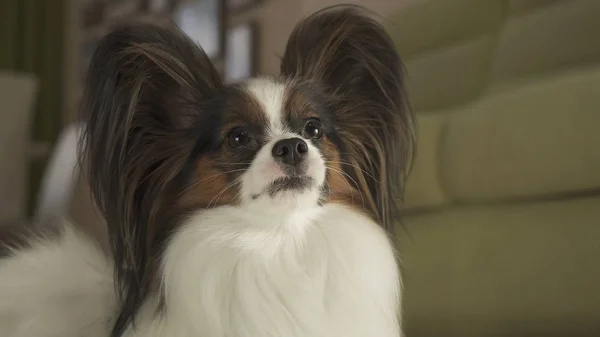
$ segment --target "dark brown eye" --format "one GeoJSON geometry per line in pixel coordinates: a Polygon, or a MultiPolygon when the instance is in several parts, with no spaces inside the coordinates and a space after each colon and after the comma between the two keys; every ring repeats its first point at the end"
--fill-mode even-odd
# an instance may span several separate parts
{"type": "Polygon", "coordinates": [[[323,133],[322,126],[319,120],[315,119],[310,119],[305,125],[303,132],[303,136],[306,138],[318,139],[322,137],[323,133]]]}
{"type": "Polygon", "coordinates": [[[238,128],[233,130],[230,134],[229,139],[229,145],[233,148],[241,148],[247,145],[252,139],[252,138],[249,132],[245,129],[241,128],[238,128]]]}

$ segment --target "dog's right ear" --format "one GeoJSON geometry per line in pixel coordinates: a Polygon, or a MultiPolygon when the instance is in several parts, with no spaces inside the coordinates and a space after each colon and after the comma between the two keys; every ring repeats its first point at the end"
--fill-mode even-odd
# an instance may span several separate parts
{"type": "Polygon", "coordinates": [[[151,283],[152,267],[165,225],[157,217],[168,205],[170,187],[186,164],[195,145],[199,142],[198,135],[193,131],[203,116],[203,104],[223,87],[220,77],[203,50],[177,29],[147,24],[136,24],[116,29],[102,40],[92,58],[82,104],[82,112],[86,126],[80,145],[81,166],[85,171],[94,198],[107,221],[115,263],[117,280],[125,306],[134,307],[138,305],[151,283]]]}

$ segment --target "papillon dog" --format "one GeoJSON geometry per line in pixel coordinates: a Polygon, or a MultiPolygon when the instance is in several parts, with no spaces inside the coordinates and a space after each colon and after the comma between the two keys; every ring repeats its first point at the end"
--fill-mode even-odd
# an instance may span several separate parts
{"type": "Polygon", "coordinates": [[[176,28],[140,23],[120,27],[103,38],[91,60],[82,106],[86,127],[80,138],[80,166],[90,186],[92,196],[107,223],[111,252],[107,255],[73,226],[65,225],[56,236],[38,236],[25,246],[14,248],[0,263],[0,336],[10,337],[401,337],[401,279],[390,230],[398,220],[403,190],[414,144],[413,121],[404,90],[403,67],[392,41],[381,25],[360,7],[344,6],[325,9],[303,19],[293,30],[281,59],[280,76],[255,78],[236,84],[225,84],[204,51],[176,28]]]}

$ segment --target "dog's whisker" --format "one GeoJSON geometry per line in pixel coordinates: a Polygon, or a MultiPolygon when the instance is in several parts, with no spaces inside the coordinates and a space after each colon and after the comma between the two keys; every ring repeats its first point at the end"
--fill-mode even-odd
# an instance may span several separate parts
{"type": "Polygon", "coordinates": [[[247,171],[244,169],[237,169],[235,170],[231,170],[222,172],[215,174],[212,175],[192,184],[179,193],[179,195],[182,195],[191,189],[194,188],[200,184],[213,178],[219,176],[227,174],[232,173],[243,171],[247,171]]]}
{"type": "Polygon", "coordinates": [[[228,184],[211,200],[206,207],[206,209],[210,208],[214,202],[215,205],[223,194],[230,188],[234,186],[239,183],[236,179],[228,184]]]}
{"type": "Polygon", "coordinates": [[[233,162],[216,162],[215,160],[214,164],[221,165],[251,165],[251,162],[238,162],[240,163],[233,162]]]}
{"type": "Polygon", "coordinates": [[[351,163],[343,161],[333,161],[329,160],[325,162],[327,163],[336,164],[346,165],[356,169],[362,172],[369,177],[379,184],[380,183],[378,179],[365,170],[351,163]]]}
{"type": "MultiPolygon", "coordinates": [[[[355,184],[357,192],[358,192],[361,199],[361,202],[364,208],[365,204],[364,197],[361,191],[357,182],[349,175],[341,170],[328,166],[327,167],[327,168],[342,175],[343,176],[347,177],[349,179],[355,184]]],[[[349,183],[346,179],[344,179],[345,183],[351,188],[351,187],[349,183]]],[[[353,193],[351,193],[351,199],[352,203],[354,202],[353,193]]]]}

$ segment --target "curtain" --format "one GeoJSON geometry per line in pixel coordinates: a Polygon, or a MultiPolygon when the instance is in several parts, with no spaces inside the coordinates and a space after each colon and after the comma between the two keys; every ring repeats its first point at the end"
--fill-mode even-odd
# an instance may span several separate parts
{"type": "Polygon", "coordinates": [[[68,0],[0,0],[0,69],[4,69],[35,74],[39,81],[39,90],[35,108],[31,136],[35,149],[48,149],[48,151],[36,151],[40,153],[32,157],[30,162],[29,183],[29,214],[33,211],[41,177],[43,173],[49,152],[63,124],[63,111],[65,107],[64,97],[65,65],[65,30],[67,26],[67,10],[68,0]]]}

